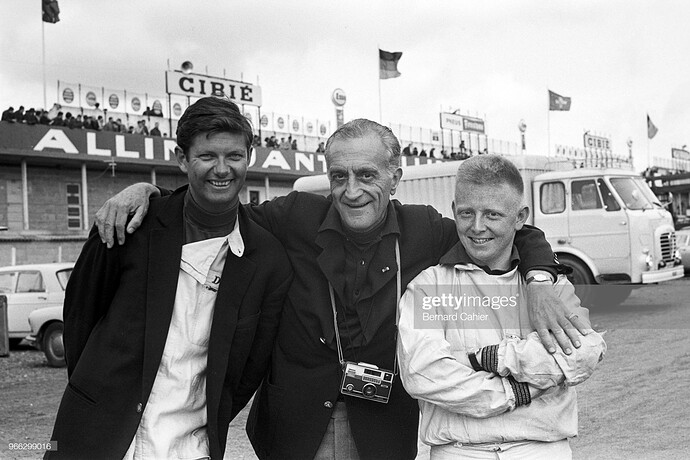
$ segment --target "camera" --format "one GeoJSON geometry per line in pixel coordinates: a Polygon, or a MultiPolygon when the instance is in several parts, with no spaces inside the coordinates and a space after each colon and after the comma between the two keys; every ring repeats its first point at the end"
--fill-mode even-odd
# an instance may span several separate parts
{"type": "Polygon", "coordinates": [[[381,369],[374,365],[366,363],[356,363],[348,361],[344,363],[343,370],[343,375],[341,385],[341,393],[345,395],[357,397],[381,403],[387,403],[391,392],[394,375],[392,371],[381,369]]]}

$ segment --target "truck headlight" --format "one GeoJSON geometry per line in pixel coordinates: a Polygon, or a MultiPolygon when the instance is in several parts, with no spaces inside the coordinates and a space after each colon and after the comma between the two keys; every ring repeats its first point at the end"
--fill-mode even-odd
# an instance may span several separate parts
{"type": "Polygon", "coordinates": [[[652,255],[650,255],[648,254],[645,259],[646,267],[647,270],[653,270],[654,268],[654,261],[652,255]]]}

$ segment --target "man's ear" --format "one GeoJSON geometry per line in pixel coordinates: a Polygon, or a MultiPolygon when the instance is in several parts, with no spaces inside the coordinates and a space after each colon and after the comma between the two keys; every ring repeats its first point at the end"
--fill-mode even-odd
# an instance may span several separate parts
{"type": "Polygon", "coordinates": [[[393,175],[392,185],[391,190],[391,195],[394,195],[402,177],[403,173],[403,172],[402,168],[397,168],[393,175]]]}
{"type": "Polygon", "coordinates": [[[175,149],[175,153],[179,168],[180,168],[182,172],[186,174],[188,169],[187,170],[188,161],[182,149],[178,146],[176,146],[175,149]]]}
{"type": "Polygon", "coordinates": [[[520,209],[520,210],[517,215],[516,224],[516,230],[520,230],[524,225],[529,217],[530,213],[529,206],[525,206],[520,209]]]}

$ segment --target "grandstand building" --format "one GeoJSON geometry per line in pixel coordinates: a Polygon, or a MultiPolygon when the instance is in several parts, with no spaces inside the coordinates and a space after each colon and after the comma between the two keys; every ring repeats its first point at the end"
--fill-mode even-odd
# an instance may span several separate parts
{"type": "MultiPolygon", "coordinates": [[[[174,154],[175,141],[171,138],[43,125],[31,125],[2,121],[0,125],[0,227],[8,227],[7,231],[0,232],[0,266],[27,263],[38,263],[76,260],[92,226],[95,213],[107,199],[128,185],[138,182],[148,182],[173,189],[186,183],[186,177],[179,169],[174,154]]],[[[324,153],[255,147],[248,170],[246,184],[240,195],[241,201],[258,203],[290,192],[294,181],[301,176],[326,173],[324,153]]],[[[405,157],[404,164],[423,164],[435,160],[421,157],[405,157]]]]}

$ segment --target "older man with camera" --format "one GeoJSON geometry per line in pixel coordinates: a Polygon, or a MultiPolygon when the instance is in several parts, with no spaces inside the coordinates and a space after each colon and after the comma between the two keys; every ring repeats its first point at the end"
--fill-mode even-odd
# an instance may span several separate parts
{"type": "MultiPolygon", "coordinates": [[[[253,219],[272,233],[283,243],[295,273],[274,348],[271,367],[255,397],[246,428],[259,459],[414,459],[417,449],[418,403],[405,392],[396,374],[397,304],[403,289],[420,271],[435,264],[458,240],[454,223],[429,206],[403,205],[389,198],[394,195],[402,174],[399,142],[388,127],[361,118],[343,125],[327,140],[326,159],[331,191],[329,198],[297,191],[257,206],[246,206],[253,219]],[[385,398],[376,398],[355,385],[368,370],[377,373],[375,366],[392,374],[385,398]]],[[[115,231],[120,244],[124,244],[125,232],[133,233],[148,208],[148,194],[168,193],[147,184],[135,184],[105,204],[97,215],[103,241],[112,246],[115,231]],[[128,213],[135,215],[126,225],[128,213]]],[[[548,330],[552,330],[563,349],[579,345],[578,330],[585,332],[588,326],[570,313],[552,289],[527,291],[532,297],[532,324],[541,334],[547,347],[556,351],[548,330]]],[[[541,231],[532,227],[517,232],[516,243],[522,257],[521,270],[539,269],[555,277],[559,268],[541,231]]]]}

